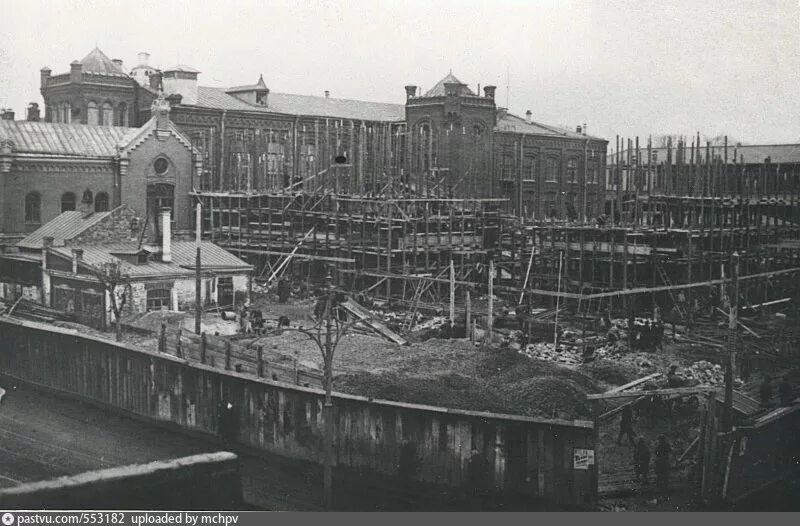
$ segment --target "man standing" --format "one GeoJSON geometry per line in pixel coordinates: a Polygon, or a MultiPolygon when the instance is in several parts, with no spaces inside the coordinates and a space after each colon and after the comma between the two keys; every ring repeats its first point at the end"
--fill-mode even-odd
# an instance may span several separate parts
{"type": "Polygon", "coordinates": [[[624,435],[628,435],[630,445],[634,445],[635,441],[635,433],[633,429],[633,415],[630,405],[626,405],[623,409],[622,414],[617,442],[619,446],[624,435]]]}
{"type": "Polygon", "coordinates": [[[655,452],[655,467],[657,488],[664,493],[669,493],[669,478],[670,462],[669,458],[671,452],[671,448],[667,441],[666,436],[662,434],[659,437],[657,446],[655,452]]]}
{"type": "Polygon", "coordinates": [[[648,479],[650,456],[650,451],[644,438],[643,437],[639,437],[636,442],[634,453],[634,470],[637,478],[637,482],[643,485],[648,485],[648,479]]]}

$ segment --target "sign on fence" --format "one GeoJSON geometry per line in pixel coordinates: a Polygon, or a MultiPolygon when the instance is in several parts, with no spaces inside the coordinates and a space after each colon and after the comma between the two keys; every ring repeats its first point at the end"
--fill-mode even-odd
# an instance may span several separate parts
{"type": "Polygon", "coordinates": [[[584,449],[574,448],[574,469],[579,470],[588,470],[590,466],[594,465],[594,449],[584,449]]]}

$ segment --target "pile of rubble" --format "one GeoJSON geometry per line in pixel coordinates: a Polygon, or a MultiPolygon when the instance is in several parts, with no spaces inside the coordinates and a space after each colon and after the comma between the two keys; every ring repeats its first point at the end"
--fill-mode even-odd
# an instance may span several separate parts
{"type": "Polygon", "coordinates": [[[701,360],[691,364],[690,366],[681,372],[681,376],[684,376],[690,383],[700,385],[724,385],[724,368],[718,364],[713,364],[705,360],[701,360]]]}
{"type": "Polygon", "coordinates": [[[556,346],[552,343],[537,343],[529,344],[519,352],[531,358],[535,359],[548,361],[565,365],[578,365],[584,362],[581,352],[576,349],[562,345],[556,346]]]}

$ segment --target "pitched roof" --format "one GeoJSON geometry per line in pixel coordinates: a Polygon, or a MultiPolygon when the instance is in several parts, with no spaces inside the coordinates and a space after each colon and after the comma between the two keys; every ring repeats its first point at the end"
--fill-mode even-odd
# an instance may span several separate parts
{"type": "Polygon", "coordinates": [[[126,253],[138,247],[138,243],[120,243],[100,246],[95,245],[63,248],[64,247],[54,248],[54,252],[66,258],[72,258],[72,248],[79,248],[83,249],[82,261],[88,265],[97,268],[106,263],[119,262],[122,272],[133,278],[155,277],[162,278],[192,276],[192,271],[182,268],[174,263],[167,263],[151,260],[146,263],[138,264],[132,264],[114,256],[113,253],[126,253]]]}
{"type": "Polygon", "coordinates": [[[547,136],[602,140],[601,138],[581,134],[561,128],[532,121],[528,122],[526,119],[504,111],[500,111],[498,117],[494,130],[500,132],[507,132],[536,135],[547,136]]]}
{"type": "Polygon", "coordinates": [[[86,157],[115,157],[117,152],[117,145],[132,128],[112,126],[94,126],[78,124],[68,124],[25,121],[12,121],[0,120],[0,140],[10,140],[13,144],[13,150],[18,153],[43,154],[86,157]]]}
{"type": "Polygon", "coordinates": [[[85,57],[80,61],[83,67],[83,71],[85,72],[109,76],[117,76],[128,77],[128,75],[108,58],[97,46],[85,57]]]}
{"type": "Polygon", "coordinates": [[[445,96],[445,84],[450,83],[461,84],[460,95],[475,95],[468,86],[455,77],[450,71],[446,76],[437,83],[422,96],[425,97],[432,97],[445,96]]]}
{"type": "Polygon", "coordinates": [[[226,91],[229,93],[233,93],[247,91],[268,91],[268,87],[265,84],[262,73],[259,78],[256,84],[251,85],[237,86],[229,88],[226,91]]]}
{"type": "Polygon", "coordinates": [[[187,65],[178,64],[171,67],[165,68],[161,71],[166,72],[174,72],[197,73],[201,73],[200,71],[187,65]]]}
{"type": "Polygon", "coordinates": [[[18,247],[30,249],[42,249],[43,241],[45,237],[54,237],[54,246],[63,246],[66,241],[72,239],[90,227],[109,215],[112,211],[94,213],[84,219],[82,212],[78,211],[66,211],[39,228],[27,236],[17,243],[18,247]]]}
{"type": "Polygon", "coordinates": [[[399,122],[405,120],[405,106],[401,104],[382,103],[302,95],[296,95],[270,92],[267,106],[258,106],[249,104],[229,94],[222,88],[207,87],[199,86],[198,91],[198,100],[195,106],[219,109],[295,115],[305,115],[322,117],[377,121],[399,122]]]}
{"type": "MultiPolygon", "coordinates": [[[[200,245],[201,251],[201,268],[206,269],[244,269],[248,270],[253,267],[226,250],[210,242],[203,241],[200,245]]],[[[197,244],[193,241],[172,241],[171,246],[172,262],[183,267],[194,267],[196,263],[196,250],[197,244]]]]}

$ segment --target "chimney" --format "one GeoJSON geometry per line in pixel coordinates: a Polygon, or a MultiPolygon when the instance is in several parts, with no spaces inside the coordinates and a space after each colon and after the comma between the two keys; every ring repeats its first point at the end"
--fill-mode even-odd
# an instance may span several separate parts
{"type": "Polygon", "coordinates": [[[199,72],[187,66],[176,66],[162,71],[162,84],[165,95],[180,94],[182,97],[183,104],[190,105],[196,104],[198,99],[198,76],[199,72]]]}
{"type": "Polygon", "coordinates": [[[40,110],[37,102],[31,102],[28,106],[27,111],[26,120],[34,122],[38,122],[40,119],[40,110]]]}
{"type": "Polygon", "coordinates": [[[82,260],[83,256],[83,249],[74,248],[72,251],[72,273],[77,275],[78,271],[78,263],[82,260]]]}
{"type": "Polygon", "coordinates": [[[148,65],[150,54],[146,52],[139,52],[137,56],[138,58],[138,66],[146,67],[148,65]]]}
{"type": "Polygon", "coordinates": [[[406,97],[407,95],[407,100],[415,97],[416,96],[417,86],[411,85],[406,85],[405,87],[406,97]]]}
{"type": "Polygon", "coordinates": [[[532,114],[531,110],[527,110],[526,113],[526,120],[528,124],[532,123],[532,114]]]}
{"type": "Polygon", "coordinates": [[[161,261],[167,263],[171,262],[171,212],[169,208],[162,208],[159,213],[160,214],[161,240],[161,261]]]}
{"type": "Polygon", "coordinates": [[[163,93],[160,93],[154,100],[151,105],[151,117],[156,118],[156,134],[158,138],[163,139],[170,134],[170,128],[169,124],[170,120],[169,116],[170,112],[170,103],[164,98],[163,93]]]}
{"type": "Polygon", "coordinates": [[[46,66],[40,69],[40,87],[42,88],[46,87],[48,81],[51,75],[51,69],[46,66]]]}
{"type": "Polygon", "coordinates": [[[5,108],[0,110],[0,120],[14,121],[15,119],[15,112],[11,109],[5,109],[5,108]]]}
{"type": "Polygon", "coordinates": [[[492,86],[490,85],[484,87],[484,91],[485,97],[494,100],[495,98],[495,94],[496,86],[492,86]]]}
{"type": "Polygon", "coordinates": [[[163,89],[162,76],[162,72],[158,71],[154,71],[149,75],[150,89],[157,91],[163,89]]]}
{"type": "Polygon", "coordinates": [[[121,59],[112,59],[112,61],[118,68],[124,72],[123,64],[123,60],[121,59]]]}
{"type": "Polygon", "coordinates": [[[74,83],[80,83],[82,80],[82,63],[76,60],[71,63],[70,68],[70,81],[74,83]]]}
{"type": "Polygon", "coordinates": [[[587,125],[585,122],[583,125],[583,135],[586,135],[587,131],[587,125]]]}
{"type": "Polygon", "coordinates": [[[583,130],[581,125],[577,125],[576,129],[576,133],[578,134],[582,134],[583,130]]]}
{"type": "Polygon", "coordinates": [[[202,241],[202,205],[198,202],[196,205],[196,209],[195,240],[198,245],[202,241]]]}
{"type": "Polygon", "coordinates": [[[47,256],[51,247],[53,246],[54,241],[54,237],[50,236],[44,236],[42,244],[42,269],[45,270],[47,269],[47,256]]]}
{"type": "Polygon", "coordinates": [[[325,90],[324,92],[325,98],[329,98],[330,97],[330,93],[329,90],[325,90]]]}

